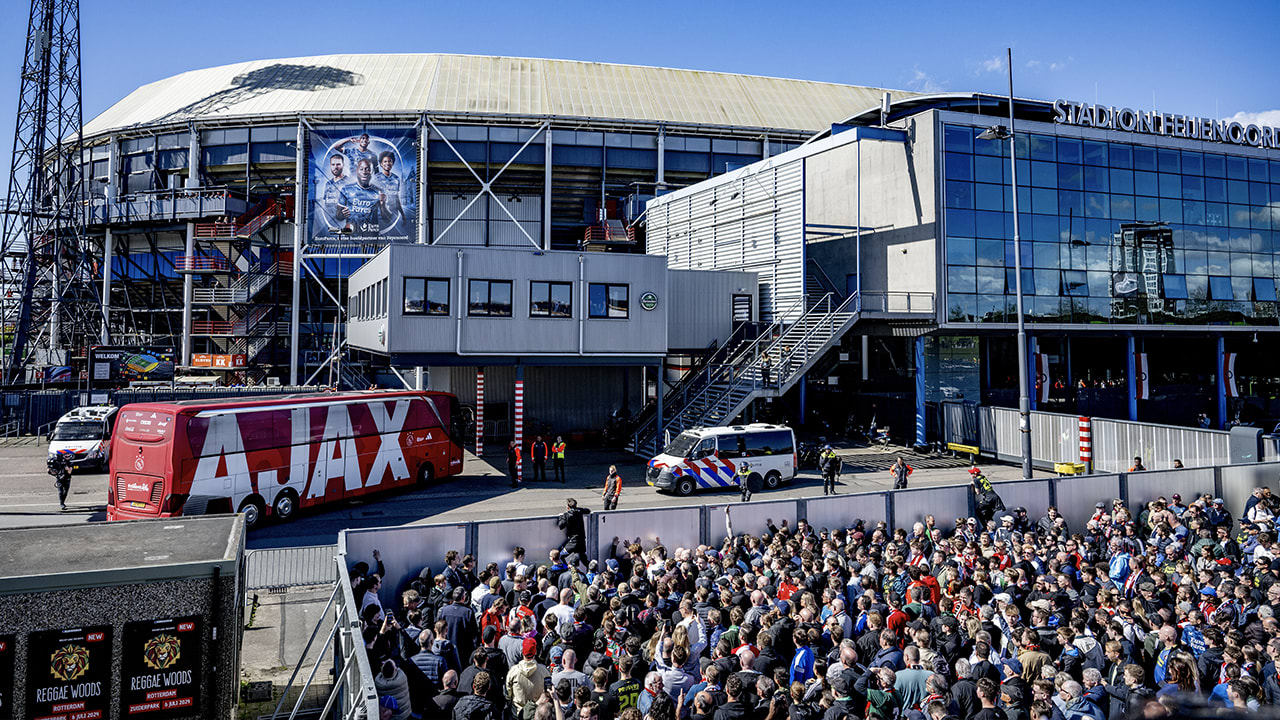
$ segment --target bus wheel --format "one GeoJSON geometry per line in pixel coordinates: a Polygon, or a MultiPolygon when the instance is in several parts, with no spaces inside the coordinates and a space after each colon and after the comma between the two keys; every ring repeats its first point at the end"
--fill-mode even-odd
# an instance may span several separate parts
{"type": "Polygon", "coordinates": [[[434,476],[433,469],[430,463],[423,463],[420,467],[418,473],[417,482],[420,487],[424,487],[428,486],[432,483],[434,476]]]}
{"type": "Polygon", "coordinates": [[[677,482],[675,486],[676,493],[680,496],[686,497],[692,494],[695,489],[695,483],[692,478],[684,477],[677,482]]]}
{"type": "Polygon", "coordinates": [[[265,508],[261,499],[255,496],[245,500],[240,507],[239,512],[244,515],[246,527],[251,528],[260,524],[265,513],[265,508]]]}
{"type": "Polygon", "coordinates": [[[772,490],[777,488],[781,482],[781,474],[775,471],[771,471],[764,477],[764,484],[767,489],[772,490]]]}
{"type": "Polygon", "coordinates": [[[273,515],[280,521],[287,521],[293,518],[297,509],[297,500],[292,490],[283,490],[277,497],[273,505],[273,515]]]}

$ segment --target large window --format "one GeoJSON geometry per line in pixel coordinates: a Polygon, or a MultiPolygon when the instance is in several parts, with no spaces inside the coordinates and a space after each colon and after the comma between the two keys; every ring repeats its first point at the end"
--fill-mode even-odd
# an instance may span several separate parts
{"type": "Polygon", "coordinates": [[[624,319],[629,317],[629,285],[623,284],[614,284],[592,283],[589,287],[589,318],[619,318],[624,319]]]}
{"type": "Polygon", "coordinates": [[[450,315],[449,289],[450,284],[448,278],[404,277],[404,302],[403,313],[407,315],[435,315],[446,316],[450,315]]]}
{"type": "MultiPolygon", "coordinates": [[[[1234,323],[1276,325],[1280,320],[1280,299],[1271,299],[1280,271],[1280,160],[1240,157],[1224,144],[1215,152],[1150,147],[1141,143],[1088,140],[1024,132],[1015,139],[1022,252],[1027,319],[1031,322],[1209,324],[1234,323]],[[1169,227],[1172,242],[1137,247],[1122,243],[1121,224],[1156,221],[1169,227]],[[1130,278],[1138,287],[1121,297],[1113,293],[1116,277],[1130,278]]],[[[948,318],[956,322],[1008,322],[1014,287],[986,268],[1013,267],[1013,197],[1010,187],[1010,143],[976,139],[985,127],[944,127],[943,167],[946,242],[945,271],[948,318]]]]}
{"type": "Polygon", "coordinates": [[[566,318],[572,318],[572,282],[562,282],[532,281],[530,285],[530,316],[535,317],[566,318]]]}
{"type": "Polygon", "coordinates": [[[510,317],[512,313],[512,281],[496,280],[469,280],[468,316],[487,316],[510,317]]]}

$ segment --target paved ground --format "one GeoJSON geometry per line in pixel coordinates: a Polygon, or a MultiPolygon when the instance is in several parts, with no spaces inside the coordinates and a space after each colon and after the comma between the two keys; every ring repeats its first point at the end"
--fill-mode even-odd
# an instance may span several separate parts
{"type": "MultiPolygon", "coordinates": [[[[249,548],[264,548],[335,543],[338,531],[347,528],[555,514],[562,510],[565,495],[573,495],[588,507],[598,507],[598,494],[609,464],[617,464],[625,482],[620,508],[707,504],[731,496],[733,491],[707,492],[684,498],[659,493],[642,482],[644,462],[621,451],[570,451],[567,483],[526,483],[519,489],[509,488],[500,456],[467,457],[463,473],[428,489],[384,495],[304,513],[288,524],[268,524],[249,533],[249,548]]],[[[45,446],[28,444],[0,446],[0,528],[98,521],[105,519],[106,479],[105,474],[74,474],[68,512],[59,512],[53,480],[45,473],[45,446]]],[[[916,469],[910,481],[912,487],[968,482],[968,460],[939,456],[919,456],[898,447],[887,452],[866,448],[842,448],[838,451],[845,463],[840,488],[842,492],[862,492],[885,489],[892,483],[887,470],[900,451],[916,469]]],[[[784,498],[807,497],[821,494],[821,481],[815,470],[803,471],[794,484],[757,496],[784,498]]],[[[1019,467],[991,463],[982,465],[994,482],[1021,478],[1019,467]]]]}

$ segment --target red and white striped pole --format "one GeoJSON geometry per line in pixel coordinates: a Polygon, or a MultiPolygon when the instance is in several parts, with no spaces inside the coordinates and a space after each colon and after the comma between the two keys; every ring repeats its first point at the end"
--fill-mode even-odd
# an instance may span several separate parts
{"type": "Polygon", "coordinates": [[[1092,456],[1092,443],[1091,420],[1089,417],[1082,416],[1078,418],[1079,424],[1079,430],[1080,462],[1085,464],[1087,472],[1091,472],[1092,456]]]}
{"type": "Polygon", "coordinates": [[[479,457],[483,455],[484,402],[484,371],[478,370],[476,376],[476,397],[475,420],[475,454],[479,457]]]}
{"type": "MultiPolygon", "coordinates": [[[[518,378],[515,382],[514,409],[514,440],[517,448],[523,448],[523,439],[524,381],[518,378]]],[[[522,469],[523,452],[517,453],[517,477],[523,479],[522,469]]]]}

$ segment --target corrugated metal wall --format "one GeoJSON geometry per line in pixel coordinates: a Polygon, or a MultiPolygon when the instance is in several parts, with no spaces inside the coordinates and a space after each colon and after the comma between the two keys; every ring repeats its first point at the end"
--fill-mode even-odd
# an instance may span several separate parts
{"type": "Polygon", "coordinates": [[[462,214],[472,198],[471,194],[434,192],[433,205],[433,222],[434,240],[444,245],[486,246],[486,223],[488,227],[488,246],[533,247],[526,231],[536,244],[541,244],[542,197],[536,195],[520,196],[519,201],[506,198],[500,200],[489,196],[477,200],[462,214]],[[503,207],[519,222],[520,228],[503,211],[503,207]],[[461,218],[444,234],[445,229],[461,214],[461,218]],[[488,219],[486,222],[486,203],[488,207],[488,219]]]}
{"type": "Polygon", "coordinates": [[[706,188],[679,196],[657,198],[648,204],[647,253],[666,255],[671,269],[755,271],[759,278],[759,311],[761,321],[775,320],[775,315],[792,309],[791,318],[798,317],[803,308],[792,307],[804,294],[803,202],[803,159],[780,162],[767,161],[705,183],[706,188]]]}
{"type": "MultiPolygon", "coordinates": [[[[627,388],[631,413],[641,407],[641,367],[563,367],[535,366],[525,368],[524,375],[526,436],[535,430],[532,421],[548,423],[556,433],[601,429],[612,412],[623,405],[623,387],[627,388]]],[[[452,392],[463,404],[473,405],[475,401],[475,367],[438,367],[430,369],[429,380],[430,389],[452,392]]],[[[485,405],[505,403],[509,405],[514,401],[515,368],[511,366],[485,367],[485,405]]],[[[505,419],[486,413],[486,423],[505,419]]]]}

